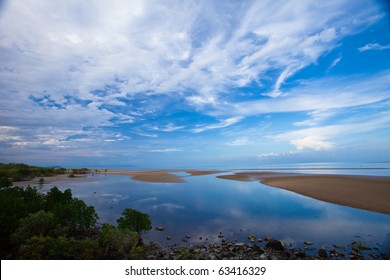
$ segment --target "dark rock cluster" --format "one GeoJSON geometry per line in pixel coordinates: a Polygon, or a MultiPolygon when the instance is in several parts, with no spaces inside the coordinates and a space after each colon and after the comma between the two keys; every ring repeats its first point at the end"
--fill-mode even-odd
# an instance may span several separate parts
{"type": "MultiPolygon", "coordinates": [[[[293,248],[291,245],[287,247],[283,241],[270,238],[272,237],[258,238],[252,234],[248,235],[248,243],[240,242],[235,243],[225,239],[221,232],[218,236],[220,243],[196,245],[181,246],[175,245],[167,247],[163,247],[153,241],[145,246],[144,259],[175,260],[184,260],[188,259],[199,260],[305,260],[316,259],[320,260],[339,259],[365,259],[365,256],[370,256],[370,259],[389,259],[389,256],[380,252],[378,248],[370,248],[364,245],[364,242],[354,241],[346,247],[334,244],[333,247],[328,249],[324,247],[318,249],[313,246],[313,242],[307,241],[302,243],[309,246],[301,248],[293,248]],[[376,252],[369,253],[371,250],[376,252]],[[366,252],[364,255],[362,251],[366,252]]],[[[183,240],[189,241],[190,236],[186,236],[183,240]]]]}

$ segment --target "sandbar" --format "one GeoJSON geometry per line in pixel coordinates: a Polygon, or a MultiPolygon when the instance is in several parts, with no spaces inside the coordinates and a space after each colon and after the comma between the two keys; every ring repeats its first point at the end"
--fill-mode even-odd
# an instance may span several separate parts
{"type": "Polygon", "coordinates": [[[186,173],[190,176],[197,176],[215,174],[222,171],[202,170],[186,170],[176,169],[174,170],[151,170],[135,171],[131,171],[109,170],[105,171],[104,170],[105,174],[114,175],[127,175],[131,176],[131,179],[137,181],[156,183],[184,183],[185,181],[182,177],[173,173],[182,172],[186,173]]]}
{"type": "Polygon", "coordinates": [[[257,181],[270,186],[287,190],[319,200],[345,206],[376,212],[389,215],[390,213],[390,177],[370,176],[346,175],[305,174],[295,173],[269,172],[239,172],[231,175],[227,175],[217,176],[217,178],[242,181],[257,181]]]}

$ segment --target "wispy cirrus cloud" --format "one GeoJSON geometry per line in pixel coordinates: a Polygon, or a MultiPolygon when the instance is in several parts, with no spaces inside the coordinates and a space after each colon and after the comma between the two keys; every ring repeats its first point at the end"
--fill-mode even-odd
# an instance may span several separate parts
{"type": "Polygon", "coordinates": [[[332,69],[333,68],[338,64],[339,64],[342,59],[342,56],[337,57],[334,61],[333,59],[333,61],[328,68],[328,70],[332,69]]]}
{"type": "Polygon", "coordinates": [[[253,143],[246,137],[241,137],[239,138],[238,138],[232,141],[227,143],[228,146],[242,146],[247,145],[253,143]]]}
{"type": "Polygon", "coordinates": [[[383,45],[376,43],[368,43],[370,44],[366,44],[366,45],[359,48],[357,49],[361,52],[363,52],[373,50],[383,50],[390,49],[390,45],[383,45]]]}
{"type": "Polygon", "coordinates": [[[364,77],[358,76],[354,77],[352,84],[350,79],[329,78],[331,79],[321,79],[314,81],[308,81],[300,87],[285,91],[286,95],[280,98],[275,99],[271,98],[270,99],[254,100],[229,104],[225,104],[223,108],[216,109],[216,114],[223,115],[232,115],[251,116],[259,114],[286,112],[325,111],[367,105],[388,99],[390,95],[390,89],[387,81],[390,77],[389,71],[385,71],[372,76],[364,77]]]}
{"type": "MultiPolygon", "coordinates": [[[[331,126],[333,121],[343,114],[346,108],[365,108],[376,103],[383,110],[385,100],[389,98],[388,73],[374,71],[355,76],[321,78],[314,73],[298,76],[310,67],[331,69],[339,64],[342,56],[335,59],[333,51],[344,53],[343,39],[360,33],[381,20],[385,15],[376,1],[331,0],[245,1],[227,2],[215,1],[132,1],[120,0],[110,3],[106,1],[25,0],[8,2],[3,6],[0,29],[0,126],[7,127],[0,137],[0,145],[6,155],[22,154],[22,150],[37,158],[42,150],[48,150],[54,158],[76,153],[122,160],[122,154],[140,154],[144,152],[169,153],[184,147],[207,142],[210,131],[225,148],[250,144],[265,135],[276,135],[277,120],[269,121],[267,129],[259,129],[259,123],[251,123],[254,119],[284,113],[297,113],[282,125],[284,130],[292,131],[299,127],[331,126]],[[228,132],[234,133],[227,139],[223,137],[228,132]]],[[[298,137],[286,137],[284,141],[309,150],[328,142],[338,146],[332,135],[303,134],[298,137]]],[[[385,50],[389,46],[372,43],[359,48],[360,52],[371,50],[385,50]]],[[[344,68],[348,63],[346,54],[342,59],[344,68]]],[[[354,51],[361,45],[354,45],[354,51]]],[[[364,42],[377,42],[370,39],[364,42]]]]}
{"type": "Polygon", "coordinates": [[[156,126],[152,126],[151,129],[153,130],[165,132],[171,132],[183,129],[186,126],[178,126],[172,123],[170,123],[168,124],[160,127],[156,126]]]}
{"type": "Polygon", "coordinates": [[[154,149],[149,151],[149,152],[154,153],[168,153],[177,152],[181,152],[184,150],[181,148],[166,148],[162,149],[154,149]]]}
{"type": "Polygon", "coordinates": [[[228,127],[239,122],[244,118],[242,117],[234,117],[230,118],[223,120],[216,124],[206,125],[197,125],[199,126],[189,131],[196,133],[205,132],[203,131],[211,130],[228,127]]]}

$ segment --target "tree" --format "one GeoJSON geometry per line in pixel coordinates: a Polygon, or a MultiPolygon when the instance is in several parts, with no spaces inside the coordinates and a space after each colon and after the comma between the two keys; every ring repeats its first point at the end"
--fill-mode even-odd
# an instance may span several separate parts
{"type": "Polygon", "coordinates": [[[46,212],[41,210],[33,214],[30,214],[26,217],[21,219],[19,226],[14,233],[10,235],[10,238],[13,243],[17,245],[21,245],[27,240],[35,236],[46,236],[49,232],[49,231],[55,227],[54,219],[54,215],[50,212],[46,212]]]}
{"type": "Polygon", "coordinates": [[[45,178],[40,178],[39,181],[39,185],[43,186],[41,185],[43,185],[45,180],[43,179],[45,178]]]}
{"type": "Polygon", "coordinates": [[[46,259],[59,259],[64,260],[68,259],[72,260],[83,259],[87,260],[96,259],[102,259],[102,251],[97,241],[89,239],[77,240],[73,238],[67,238],[63,236],[56,237],[46,236],[47,237],[39,236],[34,236],[28,240],[18,249],[18,257],[22,259],[26,259],[30,260],[35,259],[39,260],[46,259]]]}
{"type": "Polygon", "coordinates": [[[126,208],[123,212],[121,217],[117,220],[119,230],[120,229],[129,229],[136,232],[140,235],[142,232],[146,232],[152,229],[152,223],[150,218],[147,214],[139,212],[138,211],[131,208],[126,208]]]}
{"type": "Polygon", "coordinates": [[[109,224],[103,224],[101,231],[101,235],[99,241],[99,243],[103,250],[105,259],[121,259],[132,258],[132,254],[137,254],[137,246],[139,242],[139,235],[135,232],[128,229],[119,229],[109,224]]]}
{"type": "Polygon", "coordinates": [[[0,177],[0,189],[10,187],[13,185],[11,180],[7,177],[0,177]]]}

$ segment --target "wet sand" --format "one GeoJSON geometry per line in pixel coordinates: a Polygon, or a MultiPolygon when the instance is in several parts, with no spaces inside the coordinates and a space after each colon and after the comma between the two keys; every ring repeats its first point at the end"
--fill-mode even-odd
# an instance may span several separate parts
{"type": "Polygon", "coordinates": [[[390,177],[346,175],[299,174],[295,173],[262,172],[241,172],[230,175],[217,176],[217,178],[223,179],[243,181],[258,181],[264,184],[275,187],[287,190],[319,200],[350,207],[386,214],[390,215],[390,177]]]}

